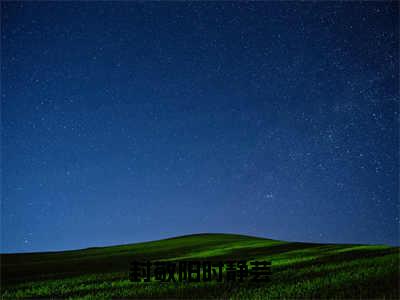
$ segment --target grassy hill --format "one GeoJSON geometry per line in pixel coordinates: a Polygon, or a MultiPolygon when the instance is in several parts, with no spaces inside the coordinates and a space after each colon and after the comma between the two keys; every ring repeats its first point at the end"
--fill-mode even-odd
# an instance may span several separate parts
{"type": "Polygon", "coordinates": [[[129,298],[222,298],[245,299],[302,298],[366,298],[399,299],[399,248],[390,246],[322,244],[287,242],[233,234],[196,234],[157,241],[117,246],[85,249],[69,251],[15,254],[1,254],[1,294],[3,299],[30,298],[67,298],[92,299],[129,298]],[[161,261],[198,260],[225,261],[238,259],[255,260],[268,260],[272,262],[272,274],[270,282],[259,284],[248,282],[233,284],[212,282],[189,283],[185,282],[163,283],[156,281],[136,283],[128,280],[129,263],[133,260],[144,261],[161,261]]]}

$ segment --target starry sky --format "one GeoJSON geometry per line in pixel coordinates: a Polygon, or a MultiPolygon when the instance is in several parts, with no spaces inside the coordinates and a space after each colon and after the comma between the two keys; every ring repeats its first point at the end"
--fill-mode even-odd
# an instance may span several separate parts
{"type": "Polygon", "coordinates": [[[1,204],[2,252],[20,252],[70,249],[146,241],[186,234],[206,232],[240,233],[290,241],[399,244],[398,158],[399,92],[399,35],[398,2],[303,3],[297,2],[151,2],[1,2],[2,193],[1,204]]]}

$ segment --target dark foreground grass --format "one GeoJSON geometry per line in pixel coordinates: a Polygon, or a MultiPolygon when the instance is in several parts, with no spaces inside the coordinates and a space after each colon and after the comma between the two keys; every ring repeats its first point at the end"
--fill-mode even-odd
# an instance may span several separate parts
{"type": "Polygon", "coordinates": [[[384,246],[338,245],[283,242],[272,240],[238,235],[218,234],[200,234],[138,244],[49,253],[16,254],[1,254],[1,294],[3,299],[34,298],[104,299],[119,298],[192,298],[269,299],[328,298],[339,299],[400,299],[399,290],[399,248],[384,246]],[[133,283],[128,280],[129,263],[133,260],[170,260],[174,261],[186,259],[199,260],[218,260],[255,259],[272,261],[272,276],[270,282],[262,284],[247,282],[239,284],[227,284],[214,281],[206,283],[160,283],[155,281],[148,283],[133,283]]]}

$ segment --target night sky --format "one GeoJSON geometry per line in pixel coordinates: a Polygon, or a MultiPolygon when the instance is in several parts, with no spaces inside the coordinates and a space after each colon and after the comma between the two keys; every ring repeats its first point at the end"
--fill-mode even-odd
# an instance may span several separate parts
{"type": "Polygon", "coordinates": [[[166,2],[141,3],[137,2],[2,2],[1,22],[2,118],[2,252],[60,250],[138,242],[200,232],[240,233],[290,241],[399,244],[398,157],[399,94],[399,35],[398,2],[339,3],[261,2],[256,3],[166,2]]]}

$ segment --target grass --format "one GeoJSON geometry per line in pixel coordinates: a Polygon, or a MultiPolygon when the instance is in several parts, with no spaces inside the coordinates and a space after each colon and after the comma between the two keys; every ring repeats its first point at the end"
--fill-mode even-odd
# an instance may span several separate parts
{"type": "Polygon", "coordinates": [[[40,298],[94,299],[129,298],[187,298],[272,299],[326,298],[337,299],[399,299],[399,247],[383,246],[295,243],[231,234],[198,234],[150,242],[127,245],[58,252],[15,254],[1,254],[1,299],[40,298]],[[272,275],[269,283],[256,284],[247,281],[240,284],[219,283],[215,281],[195,283],[161,283],[154,281],[147,283],[131,283],[128,278],[129,264],[134,259],[139,261],[218,260],[228,261],[241,259],[254,260],[268,260],[272,262],[272,275]]]}

